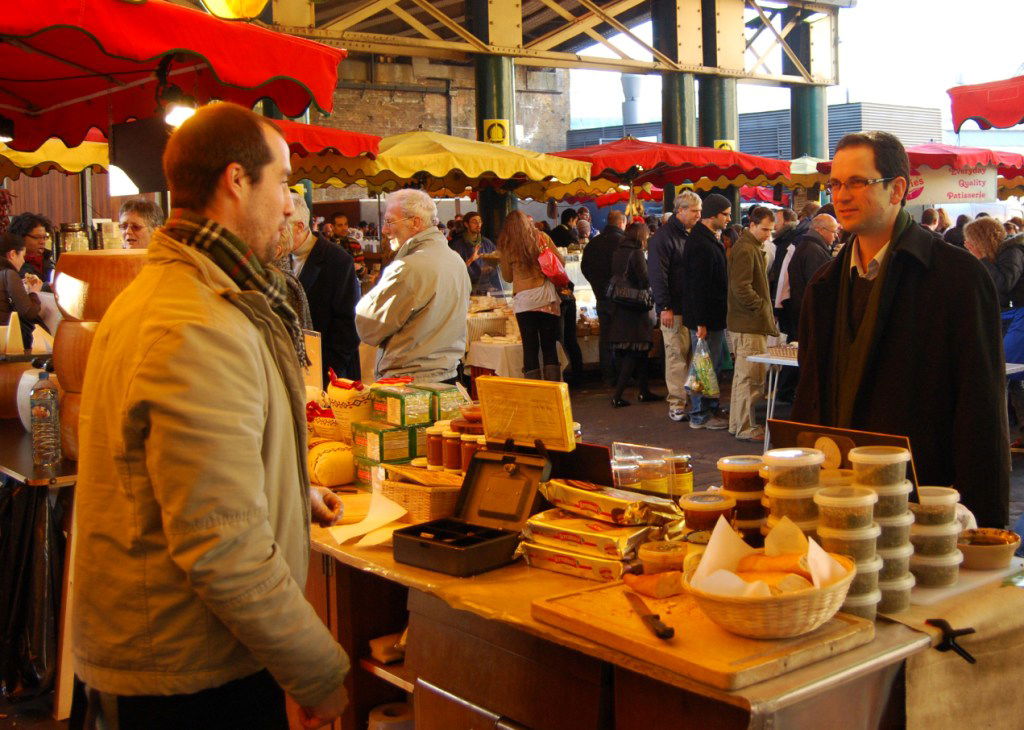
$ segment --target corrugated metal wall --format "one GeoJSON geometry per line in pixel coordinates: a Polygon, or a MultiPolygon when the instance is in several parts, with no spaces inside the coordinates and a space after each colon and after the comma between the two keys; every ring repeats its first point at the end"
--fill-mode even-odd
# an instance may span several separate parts
{"type": "MultiPolygon", "coordinates": [[[[941,111],[937,109],[860,102],[832,105],[828,108],[829,156],[833,156],[838,140],[848,133],[870,130],[882,130],[892,132],[907,146],[942,141],[941,111]]],[[[790,110],[784,110],[739,114],[739,144],[741,152],[773,158],[791,159],[791,135],[790,110]]],[[[622,136],[624,127],[620,126],[571,130],[567,133],[567,147],[573,148],[597,144],[602,140],[617,139],[622,136]]],[[[659,121],[625,126],[625,133],[637,137],[654,137],[661,140],[661,126],[659,121]]]]}

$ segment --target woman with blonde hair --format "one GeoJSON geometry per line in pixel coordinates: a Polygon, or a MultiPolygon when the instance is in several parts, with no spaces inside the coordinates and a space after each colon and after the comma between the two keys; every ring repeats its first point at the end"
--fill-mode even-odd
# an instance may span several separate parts
{"type": "Polygon", "coordinates": [[[507,217],[499,235],[497,243],[502,278],[513,285],[513,307],[522,338],[524,378],[561,381],[561,368],[558,361],[557,348],[561,325],[561,300],[555,285],[542,273],[538,258],[544,249],[550,250],[564,263],[550,237],[535,228],[528,216],[520,211],[513,211],[507,217]],[[540,353],[543,353],[543,371],[540,362],[540,353]]]}
{"type": "Polygon", "coordinates": [[[939,235],[943,235],[948,230],[952,227],[952,221],[948,213],[942,208],[937,208],[936,210],[938,217],[938,223],[936,231],[939,235]]]}
{"type": "Polygon", "coordinates": [[[965,246],[988,270],[995,284],[1001,309],[1024,306],[1024,238],[1024,234],[1006,238],[1004,227],[998,220],[987,216],[976,219],[964,227],[965,246]]]}

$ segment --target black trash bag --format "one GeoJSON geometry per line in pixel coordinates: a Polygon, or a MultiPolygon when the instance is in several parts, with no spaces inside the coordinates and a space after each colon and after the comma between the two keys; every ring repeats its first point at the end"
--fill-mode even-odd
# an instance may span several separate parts
{"type": "Polygon", "coordinates": [[[27,700],[52,691],[55,682],[65,539],[59,526],[56,511],[51,509],[47,488],[27,486],[7,479],[0,487],[0,617],[0,695],[12,701],[27,700]]]}

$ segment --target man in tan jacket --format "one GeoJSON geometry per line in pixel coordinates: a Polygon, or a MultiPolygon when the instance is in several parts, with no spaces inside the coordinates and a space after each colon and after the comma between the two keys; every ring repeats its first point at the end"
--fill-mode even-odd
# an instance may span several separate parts
{"type": "Polygon", "coordinates": [[[282,275],[270,267],[279,233],[293,210],[288,188],[289,150],[280,132],[267,120],[237,105],[222,103],[204,107],[171,136],[163,158],[175,210],[149,244],[147,265],[108,310],[97,329],[87,368],[81,409],[79,478],[76,500],[76,595],[72,613],[75,672],[87,686],[90,708],[106,728],[287,728],[284,691],[302,707],[304,726],[317,727],[340,715],[347,700],[342,684],[350,663],[303,595],[309,551],[310,498],[305,454],[304,389],[299,366],[306,358],[297,317],[289,305],[282,275]]]}
{"type": "Polygon", "coordinates": [[[751,211],[749,223],[730,252],[728,264],[728,296],[727,327],[733,335],[736,353],[729,419],[729,431],[740,440],[764,441],[764,428],[755,424],[754,405],[761,398],[765,377],[764,366],[748,361],[750,356],[766,353],[767,349],[767,335],[778,335],[767,281],[765,256],[762,245],[772,233],[772,212],[766,208],[756,208],[751,211]]]}

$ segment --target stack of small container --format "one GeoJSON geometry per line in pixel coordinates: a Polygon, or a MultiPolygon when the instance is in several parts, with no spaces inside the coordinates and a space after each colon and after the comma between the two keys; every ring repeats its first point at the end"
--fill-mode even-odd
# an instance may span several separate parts
{"type": "Polygon", "coordinates": [[[879,574],[882,567],[882,560],[877,554],[877,545],[881,529],[874,521],[874,507],[878,500],[876,492],[866,486],[824,486],[812,497],[818,508],[818,523],[817,534],[822,547],[827,551],[850,556],[856,562],[856,574],[849,588],[842,610],[873,621],[877,606],[882,597],[879,587],[879,574]]]}
{"type": "Polygon", "coordinates": [[[762,456],[753,455],[736,455],[720,458],[717,463],[723,482],[722,496],[733,498],[735,502],[735,512],[734,527],[747,542],[755,545],[761,541],[762,531],[768,513],[762,503],[764,492],[764,481],[759,472],[763,464],[762,456]]]}
{"type": "Polygon", "coordinates": [[[820,482],[821,466],[825,459],[824,452],[809,448],[781,448],[767,451],[763,457],[765,466],[764,473],[768,482],[764,489],[764,501],[770,512],[761,533],[766,534],[784,517],[789,517],[807,536],[815,536],[818,520],[818,509],[813,497],[821,486],[820,482]]]}
{"type": "Polygon", "coordinates": [[[910,505],[916,520],[909,534],[909,538],[914,548],[909,567],[920,587],[944,587],[957,583],[960,564],[963,560],[963,555],[956,547],[961,527],[955,515],[960,494],[955,489],[942,487],[918,487],[919,503],[910,505]]]}
{"type": "MultiPolygon", "coordinates": [[[[911,590],[915,584],[914,576],[909,571],[910,560],[914,547],[909,543],[914,517],[908,508],[908,499],[913,488],[911,482],[906,480],[906,466],[910,459],[910,451],[896,446],[865,446],[849,450],[848,457],[854,470],[854,486],[871,490],[875,494],[873,540],[877,545],[877,557],[881,559],[877,569],[876,605],[871,605],[868,595],[849,596],[842,610],[867,617],[877,612],[896,613],[909,608],[911,590]]],[[[861,573],[861,558],[858,557],[858,573],[861,573]]],[[[879,561],[872,562],[872,569],[879,561]]]]}

